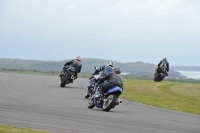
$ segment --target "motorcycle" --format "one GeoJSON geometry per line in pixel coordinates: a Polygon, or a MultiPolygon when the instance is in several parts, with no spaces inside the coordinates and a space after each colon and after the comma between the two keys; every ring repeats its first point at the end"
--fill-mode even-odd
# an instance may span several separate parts
{"type": "Polygon", "coordinates": [[[86,94],[85,97],[86,99],[92,96],[95,92],[95,86],[96,86],[98,81],[100,77],[100,74],[96,75],[92,75],[89,79],[90,80],[89,83],[88,89],[86,94]]]}
{"type": "Polygon", "coordinates": [[[107,91],[104,95],[103,102],[101,102],[99,101],[100,95],[99,91],[99,87],[98,84],[95,88],[95,93],[93,94],[88,99],[88,108],[91,109],[95,107],[103,109],[103,111],[107,111],[107,112],[109,111],[116,106],[122,103],[122,101],[118,100],[118,97],[122,94],[122,90],[123,91],[121,87],[117,86],[115,86],[107,91]]]}
{"type": "Polygon", "coordinates": [[[154,81],[156,82],[160,82],[165,78],[164,69],[165,71],[164,67],[159,68],[161,67],[157,68],[155,73],[154,76],[154,81]]]}
{"type": "MultiPolygon", "coordinates": [[[[89,84],[87,92],[85,96],[86,99],[90,97],[90,95],[91,97],[93,93],[94,95],[95,89],[96,83],[97,83],[101,75],[102,74],[99,74],[95,75],[91,75],[91,77],[89,79],[89,84]]],[[[94,67],[95,71],[97,68],[95,65],[94,67]]]]}
{"type": "Polygon", "coordinates": [[[75,77],[74,78],[75,72],[75,68],[71,66],[65,66],[64,65],[63,70],[61,73],[62,76],[60,76],[61,84],[60,82],[60,87],[65,87],[66,84],[73,83],[73,81],[75,77]]]}

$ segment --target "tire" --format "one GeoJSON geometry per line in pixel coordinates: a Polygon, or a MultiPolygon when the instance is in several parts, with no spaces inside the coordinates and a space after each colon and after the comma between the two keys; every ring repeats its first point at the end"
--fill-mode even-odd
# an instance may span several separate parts
{"type": "Polygon", "coordinates": [[[68,81],[70,77],[67,76],[66,75],[62,81],[61,80],[60,87],[65,87],[65,86],[68,81]]]}
{"type": "Polygon", "coordinates": [[[88,99],[90,97],[89,93],[86,93],[85,98],[88,99]]]}
{"type": "Polygon", "coordinates": [[[91,109],[95,106],[94,103],[93,99],[94,98],[90,97],[88,99],[88,108],[91,109]]]}
{"type": "Polygon", "coordinates": [[[160,81],[160,75],[161,74],[157,73],[156,74],[154,77],[154,81],[160,81]]]}
{"type": "Polygon", "coordinates": [[[164,81],[162,80],[166,77],[164,75],[163,79],[162,77],[160,81],[164,81]]]}
{"type": "Polygon", "coordinates": [[[113,94],[114,95],[109,95],[107,99],[104,101],[103,106],[103,111],[110,111],[111,109],[111,108],[115,107],[117,99],[117,96],[113,94]]]}

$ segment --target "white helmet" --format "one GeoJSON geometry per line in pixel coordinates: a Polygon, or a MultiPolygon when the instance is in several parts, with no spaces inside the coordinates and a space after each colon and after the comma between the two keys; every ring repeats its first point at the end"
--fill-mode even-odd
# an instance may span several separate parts
{"type": "Polygon", "coordinates": [[[107,66],[115,67],[113,66],[115,65],[113,61],[108,61],[107,66]]]}

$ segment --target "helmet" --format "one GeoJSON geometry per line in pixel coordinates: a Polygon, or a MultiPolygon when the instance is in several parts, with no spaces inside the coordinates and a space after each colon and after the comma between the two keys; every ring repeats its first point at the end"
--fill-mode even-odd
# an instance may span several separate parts
{"type": "Polygon", "coordinates": [[[163,60],[166,61],[167,60],[164,56],[163,60]]]}
{"type": "Polygon", "coordinates": [[[81,62],[81,57],[79,56],[78,55],[75,59],[80,62],[81,62]]]}
{"type": "Polygon", "coordinates": [[[117,67],[118,68],[114,68],[113,71],[117,74],[121,74],[121,70],[117,67]]]}
{"type": "Polygon", "coordinates": [[[114,62],[112,61],[108,61],[107,66],[115,67],[114,66],[114,62]]]}

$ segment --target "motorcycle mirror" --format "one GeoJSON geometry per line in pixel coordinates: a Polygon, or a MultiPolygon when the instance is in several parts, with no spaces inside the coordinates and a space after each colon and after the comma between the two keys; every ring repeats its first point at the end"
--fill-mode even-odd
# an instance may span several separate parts
{"type": "Polygon", "coordinates": [[[95,69],[97,69],[95,65],[94,68],[95,69]]]}

